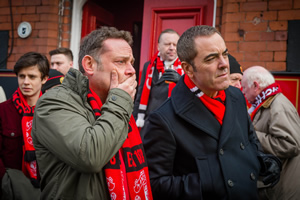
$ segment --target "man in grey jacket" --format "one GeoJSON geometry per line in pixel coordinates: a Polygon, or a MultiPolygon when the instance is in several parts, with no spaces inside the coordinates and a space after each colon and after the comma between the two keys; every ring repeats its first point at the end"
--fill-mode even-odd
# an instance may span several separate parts
{"type": "Polygon", "coordinates": [[[141,199],[152,199],[147,167],[141,141],[132,114],[134,97],[137,85],[135,71],[133,67],[134,60],[131,46],[132,38],[128,31],[120,31],[112,27],[103,27],[94,31],[84,38],[81,45],[79,56],[79,67],[81,72],[72,68],[68,72],[62,84],[45,93],[37,104],[34,118],[32,135],[41,176],[41,199],[103,199],[118,198],[123,195],[134,200],[138,195],[141,199]]]}

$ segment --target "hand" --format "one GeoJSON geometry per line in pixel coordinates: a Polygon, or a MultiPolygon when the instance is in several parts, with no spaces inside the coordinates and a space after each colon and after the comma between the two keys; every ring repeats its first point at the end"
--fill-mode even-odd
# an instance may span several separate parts
{"type": "Polygon", "coordinates": [[[261,169],[260,174],[263,178],[262,180],[265,185],[271,184],[270,187],[272,187],[277,184],[280,178],[280,174],[282,167],[281,161],[275,156],[274,156],[270,154],[264,154],[260,152],[258,157],[261,163],[262,168],[261,169]]]}
{"type": "Polygon", "coordinates": [[[114,88],[118,88],[123,90],[129,94],[131,97],[133,101],[136,93],[137,80],[136,82],[136,76],[135,74],[131,76],[121,83],[119,83],[117,70],[115,69],[113,69],[111,75],[111,80],[110,89],[114,88]]]}
{"type": "Polygon", "coordinates": [[[162,77],[165,81],[177,83],[181,76],[176,71],[172,69],[166,69],[162,76],[162,77]]]}

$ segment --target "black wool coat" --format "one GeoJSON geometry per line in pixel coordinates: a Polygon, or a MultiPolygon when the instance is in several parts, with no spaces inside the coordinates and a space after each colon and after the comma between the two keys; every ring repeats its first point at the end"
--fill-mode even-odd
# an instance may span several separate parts
{"type": "Polygon", "coordinates": [[[145,125],[145,134],[143,140],[148,163],[152,190],[154,199],[170,199],[174,200],[179,199],[185,200],[214,199],[257,199],[257,179],[260,169],[260,165],[257,156],[258,141],[251,121],[247,112],[245,99],[240,90],[231,86],[225,90],[226,96],[226,109],[222,127],[213,115],[204,105],[199,98],[194,95],[183,82],[183,76],[174,88],[171,97],[149,116],[148,120],[145,125]]]}

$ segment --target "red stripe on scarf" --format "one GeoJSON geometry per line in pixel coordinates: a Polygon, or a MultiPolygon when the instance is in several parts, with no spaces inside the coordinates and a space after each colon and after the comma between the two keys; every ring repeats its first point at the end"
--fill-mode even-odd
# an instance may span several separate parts
{"type": "MultiPolygon", "coordinates": [[[[38,174],[37,165],[35,157],[35,151],[32,140],[31,134],[34,111],[35,106],[29,106],[27,102],[20,89],[18,88],[14,93],[12,97],[15,106],[18,111],[22,116],[22,122],[21,120],[23,139],[24,140],[23,153],[22,170],[25,175],[32,179],[36,180],[36,183],[38,183],[38,174]]],[[[42,95],[41,91],[40,93],[40,97],[42,95]]]]}
{"type": "Polygon", "coordinates": [[[219,91],[216,97],[212,98],[211,98],[204,93],[200,91],[200,90],[186,74],[184,77],[184,82],[189,89],[199,98],[206,107],[210,110],[221,125],[222,125],[223,120],[225,112],[225,103],[226,95],[224,90],[219,91]],[[215,99],[220,99],[218,100],[215,99]],[[219,101],[220,100],[221,100],[221,102],[219,101]]]}
{"type": "MultiPolygon", "coordinates": [[[[152,58],[147,68],[145,80],[143,87],[143,90],[141,96],[139,108],[138,115],[137,123],[138,127],[143,127],[144,121],[145,113],[147,109],[150,93],[151,89],[153,72],[154,72],[155,68],[157,69],[158,73],[162,75],[165,71],[164,67],[164,63],[161,59],[159,55],[159,54],[158,50],[155,55],[152,58]]],[[[178,57],[174,62],[173,64],[174,70],[175,70],[181,75],[185,74],[181,67],[181,63],[178,57]]],[[[168,93],[168,98],[169,96],[170,98],[172,89],[175,87],[176,83],[171,83],[169,84],[168,93]]]]}
{"type": "MultiPolygon", "coordinates": [[[[149,174],[147,164],[145,158],[145,154],[139,132],[134,119],[132,115],[129,122],[128,135],[120,150],[114,155],[104,168],[105,173],[109,191],[111,199],[118,200],[132,199],[149,200],[153,200],[150,184],[149,174]]],[[[95,113],[98,113],[102,106],[102,103],[100,99],[91,88],[88,94],[88,100],[95,113]]]]}
{"type": "Polygon", "coordinates": [[[255,98],[256,100],[254,104],[252,104],[255,108],[251,114],[251,120],[253,121],[255,115],[257,111],[266,100],[270,97],[282,92],[279,84],[277,83],[273,83],[260,92],[260,94],[255,98]]]}

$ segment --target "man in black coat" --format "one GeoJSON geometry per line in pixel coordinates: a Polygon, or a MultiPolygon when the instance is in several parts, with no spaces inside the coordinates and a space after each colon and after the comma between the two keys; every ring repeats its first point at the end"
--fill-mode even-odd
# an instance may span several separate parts
{"type": "Polygon", "coordinates": [[[172,90],[183,73],[183,71],[181,67],[181,63],[178,58],[176,50],[177,43],[179,38],[179,34],[175,30],[171,29],[164,29],[160,34],[158,40],[158,50],[155,54],[150,61],[146,62],[143,69],[140,85],[139,85],[135,102],[134,107],[133,115],[136,120],[136,124],[140,129],[141,136],[143,137],[143,128],[145,120],[148,118],[149,113],[161,105],[170,95],[172,90]]]}
{"type": "Polygon", "coordinates": [[[279,179],[281,165],[279,160],[271,155],[266,155],[259,151],[260,147],[252,124],[248,114],[244,97],[240,90],[230,85],[229,75],[228,52],[224,41],[220,34],[215,28],[208,26],[196,26],[187,30],[180,38],[177,45],[177,53],[182,63],[182,67],[185,73],[181,78],[173,90],[170,98],[149,116],[145,124],[145,132],[144,141],[154,199],[182,199],[186,200],[193,199],[257,199],[257,180],[260,174],[265,184],[276,184],[279,179]]]}

